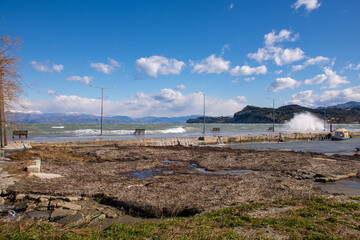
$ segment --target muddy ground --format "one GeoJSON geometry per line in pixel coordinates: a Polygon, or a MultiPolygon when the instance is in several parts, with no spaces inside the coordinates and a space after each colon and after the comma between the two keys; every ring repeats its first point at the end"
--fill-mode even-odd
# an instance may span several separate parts
{"type": "Polygon", "coordinates": [[[43,145],[12,154],[11,159],[20,163],[16,166],[11,166],[6,170],[21,177],[18,182],[9,188],[9,192],[20,193],[31,193],[53,195],[96,196],[104,203],[115,206],[130,215],[143,217],[186,216],[209,210],[238,205],[246,202],[265,201],[313,193],[320,190],[312,188],[314,181],[330,181],[351,176],[359,176],[360,166],[360,156],[328,156],[323,154],[282,151],[264,151],[203,147],[185,147],[181,146],[163,147],[126,147],[110,144],[106,146],[63,146],[59,147],[43,145]],[[52,179],[41,179],[34,177],[28,177],[27,173],[23,171],[26,160],[39,157],[43,160],[41,172],[59,174],[64,177],[52,179]]]}

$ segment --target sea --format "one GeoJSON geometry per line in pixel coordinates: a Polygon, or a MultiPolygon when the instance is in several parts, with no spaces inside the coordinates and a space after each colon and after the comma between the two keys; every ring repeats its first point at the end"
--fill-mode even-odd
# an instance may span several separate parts
{"type": "MultiPolygon", "coordinates": [[[[9,141],[13,130],[28,130],[28,140],[37,142],[70,141],[84,141],[98,139],[109,140],[114,139],[135,139],[158,138],[171,138],[207,136],[251,135],[272,133],[269,129],[273,127],[273,124],[229,124],[219,123],[205,124],[205,134],[203,133],[204,125],[200,124],[174,123],[158,123],[150,124],[121,123],[117,124],[103,124],[101,136],[101,124],[17,124],[15,128],[8,129],[9,141]],[[135,129],[145,129],[145,135],[134,135],[135,129]],[[212,132],[213,128],[220,128],[220,132],[212,132]]],[[[324,132],[324,125],[319,123],[317,127],[310,126],[301,128],[287,124],[275,124],[275,133],[298,132],[324,132]]],[[[360,131],[360,124],[333,124],[332,129],[345,128],[350,131],[360,131]]],[[[330,124],[325,125],[325,131],[330,131],[330,124]]]]}

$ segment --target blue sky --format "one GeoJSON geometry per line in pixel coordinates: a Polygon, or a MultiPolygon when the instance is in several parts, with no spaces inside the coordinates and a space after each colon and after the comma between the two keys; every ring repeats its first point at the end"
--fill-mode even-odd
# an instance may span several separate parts
{"type": "Polygon", "coordinates": [[[87,85],[115,88],[105,90],[104,115],[125,115],[133,117],[154,116],[179,116],[195,114],[202,114],[203,96],[197,92],[206,93],[206,115],[231,115],[247,105],[270,107],[274,98],[277,107],[291,103],[314,107],[360,100],[360,0],[252,0],[227,0],[139,1],[80,1],[16,0],[8,1],[0,0],[0,33],[19,37],[23,42],[19,55],[23,64],[20,70],[24,84],[23,104],[27,111],[81,113],[99,114],[101,90],[87,85]]]}

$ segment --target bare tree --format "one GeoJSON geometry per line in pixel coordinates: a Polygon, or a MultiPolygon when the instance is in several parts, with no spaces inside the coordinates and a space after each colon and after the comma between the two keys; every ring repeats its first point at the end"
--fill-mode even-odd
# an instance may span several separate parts
{"type": "Polygon", "coordinates": [[[20,60],[16,53],[20,48],[21,42],[16,38],[12,38],[8,35],[0,36],[0,119],[1,141],[1,147],[7,146],[6,129],[6,120],[8,116],[6,116],[10,109],[12,108],[13,104],[19,101],[19,97],[22,93],[22,85],[20,81],[19,82],[20,76],[18,73],[18,68],[20,64],[20,60]]]}

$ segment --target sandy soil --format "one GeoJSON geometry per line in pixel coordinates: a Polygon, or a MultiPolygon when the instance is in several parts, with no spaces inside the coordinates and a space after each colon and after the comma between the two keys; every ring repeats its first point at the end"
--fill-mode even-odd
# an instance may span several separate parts
{"type": "MultiPolygon", "coordinates": [[[[69,195],[100,196],[103,202],[117,207],[134,216],[150,217],[173,216],[187,216],[204,211],[236,205],[246,202],[273,200],[279,198],[307,194],[316,190],[312,188],[314,179],[355,174],[360,171],[360,156],[327,156],[322,154],[280,151],[263,151],[202,147],[184,147],[180,146],[166,147],[125,147],[110,144],[102,147],[91,146],[51,147],[45,145],[17,153],[11,157],[15,161],[22,161],[32,158],[39,157],[43,160],[42,172],[59,174],[65,177],[47,180],[43,179],[24,177],[15,185],[11,187],[10,191],[25,193],[35,193],[55,195],[69,195]],[[253,170],[242,174],[234,174],[233,170],[253,170]],[[202,168],[203,172],[198,170],[194,166],[202,168]],[[205,170],[213,173],[204,173],[205,170]]],[[[14,168],[7,171],[14,173],[24,173],[18,168],[14,168]]]]}

